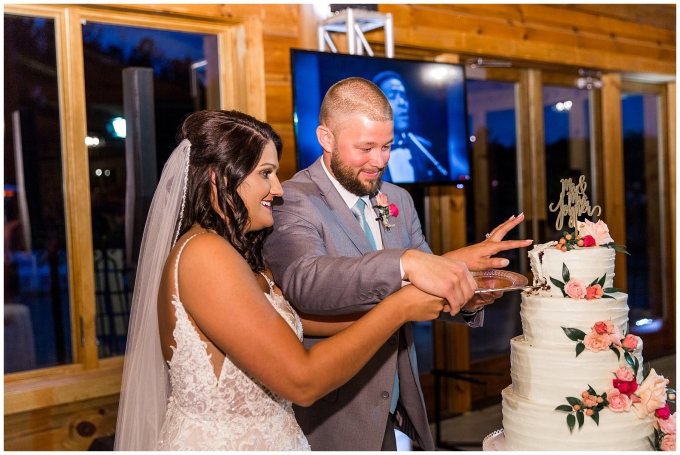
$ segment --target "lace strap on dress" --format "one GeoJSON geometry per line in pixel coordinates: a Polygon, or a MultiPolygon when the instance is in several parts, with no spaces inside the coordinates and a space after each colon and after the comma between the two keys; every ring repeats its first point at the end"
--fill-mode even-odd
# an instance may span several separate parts
{"type": "Polygon", "coordinates": [[[268,284],[270,289],[270,293],[273,293],[274,291],[274,283],[265,273],[261,272],[259,272],[265,279],[266,280],[268,284]]]}
{"type": "Polygon", "coordinates": [[[203,232],[197,233],[188,238],[182,245],[178,253],[176,260],[174,274],[175,295],[179,300],[178,279],[178,266],[181,255],[183,250],[188,242],[195,237],[202,234],[206,233],[205,231],[203,232]]]}

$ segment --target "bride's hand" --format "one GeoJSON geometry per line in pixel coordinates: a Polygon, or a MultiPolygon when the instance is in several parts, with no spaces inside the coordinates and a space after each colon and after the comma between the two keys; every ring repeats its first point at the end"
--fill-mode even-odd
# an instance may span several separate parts
{"type": "Polygon", "coordinates": [[[420,290],[415,285],[406,285],[391,296],[398,298],[404,314],[404,322],[412,321],[421,322],[436,319],[445,308],[449,306],[445,299],[429,294],[420,290]]]}
{"type": "Polygon", "coordinates": [[[470,271],[479,271],[494,268],[501,268],[505,267],[509,264],[509,260],[504,258],[492,257],[502,251],[518,248],[527,247],[532,243],[532,240],[503,240],[506,234],[524,220],[524,213],[514,216],[492,230],[484,241],[448,252],[441,256],[460,261],[465,263],[470,271]]]}

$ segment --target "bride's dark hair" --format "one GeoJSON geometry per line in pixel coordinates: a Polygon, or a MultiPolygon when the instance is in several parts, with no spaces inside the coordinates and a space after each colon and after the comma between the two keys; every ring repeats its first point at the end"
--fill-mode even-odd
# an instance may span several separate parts
{"type": "Polygon", "coordinates": [[[271,228],[243,233],[249,221],[247,208],[236,190],[256,167],[260,160],[263,150],[269,141],[273,141],[279,160],[282,152],[282,140],[269,124],[260,121],[249,115],[237,111],[205,110],[193,113],[184,121],[178,134],[178,140],[188,139],[191,143],[190,162],[183,218],[180,227],[180,236],[187,232],[195,222],[207,229],[212,229],[230,242],[245,259],[253,271],[258,272],[264,269],[262,249],[266,236],[271,232],[271,228]],[[215,183],[217,190],[217,205],[228,220],[226,223],[213,207],[211,171],[215,173],[215,183]]]}

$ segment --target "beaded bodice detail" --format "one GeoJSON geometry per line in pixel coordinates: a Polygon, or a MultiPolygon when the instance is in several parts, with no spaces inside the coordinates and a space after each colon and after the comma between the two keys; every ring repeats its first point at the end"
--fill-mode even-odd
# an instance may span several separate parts
{"type": "MultiPolygon", "coordinates": [[[[291,403],[273,393],[258,381],[236,365],[226,355],[218,378],[216,377],[211,357],[206,350],[207,344],[201,339],[179,299],[178,280],[178,265],[181,254],[188,241],[199,234],[195,234],[182,245],[176,260],[174,277],[175,291],[172,302],[175,308],[177,321],[173,334],[176,345],[171,359],[168,363],[172,394],[168,400],[168,406],[157,449],[165,450],[310,450],[307,441],[295,419],[291,403]]],[[[298,337],[302,341],[302,326],[298,315],[284,297],[275,293],[273,283],[263,274],[271,289],[265,295],[277,312],[281,315],[298,337]]]]}

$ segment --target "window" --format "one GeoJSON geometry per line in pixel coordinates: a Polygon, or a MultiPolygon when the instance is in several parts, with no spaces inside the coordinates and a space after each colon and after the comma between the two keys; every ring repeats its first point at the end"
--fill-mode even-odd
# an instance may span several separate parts
{"type": "Polygon", "coordinates": [[[100,358],[124,354],[138,256],[144,225],[155,187],[165,162],[175,147],[178,128],[188,115],[198,109],[219,107],[219,86],[216,35],[126,26],[87,21],[82,26],[84,52],[89,168],[95,276],[97,344],[100,358]],[[138,110],[143,113],[136,124],[126,120],[126,111],[132,115],[138,110]]]}
{"type": "MultiPolygon", "coordinates": [[[[123,139],[110,136],[107,121],[122,111],[121,70],[125,64],[150,64],[156,73],[155,107],[156,171],[160,169],[174,146],[176,130],[185,115],[199,108],[234,108],[265,119],[264,76],[261,66],[262,40],[260,24],[239,19],[203,20],[141,12],[131,7],[14,5],[4,5],[5,97],[5,312],[6,316],[5,417],[43,406],[57,405],[85,399],[116,394],[116,378],[121,374],[122,358],[98,359],[122,354],[126,319],[125,297],[132,291],[131,272],[118,273],[125,264],[119,242],[114,249],[106,246],[98,223],[114,221],[124,212],[119,203],[126,181],[123,139]],[[97,49],[97,36],[106,35],[105,28],[116,28],[131,39],[135,26],[153,40],[176,39],[171,51],[162,55],[152,41],[139,38],[129,48],[140,51],[131,56],[109,48],[97,49]],[[98,318],[107,285],[115,315],[104,321],[98,318]],[[115,200],[104,210],[97,210],[96,189],[115,200]],[[34,398],[52,387],[60,389],[47,401],[34,398]],[[198,52],[192,55],[186,46],[176,52],[185,41],[198,52]],[[31,382],[37,376],[45,381],[31,382]],[[110,372],[112,378],[101,381],[110,372]]],[[[107,243],[120,234],[107,229],[107,243]]]]}
{"type": "Polygon", "coordinates": [[[70,297],[69,290],[62,154],[55,20],[50,18],[4,15],[5,86],[4,97],[5,138],[4,147],[4,221],[5,241],[4,248],[5,292],[4,297],[5,333],[4,372],[10,373],[65,364],[73,362],[70,297]]]}
{"type": "Polygon", "coordinates": [[[662,210],[661,186],[663,182],[660,171],[659,96],[652,93],[622,92],[622,109],[624,174],[626,235],[625,244],[630,255],[626,257],[628,304],[631,309],[630,314],[631,323],[641,327],[653,324],[653,319],[663,316],[663,303],[667,297],[662,283],[671,278],[668,274],[667,254],[662,247],[662,231],[660,222],[662,210]]]}
{"type": "MultiPolygon", "coordinates": [[[[474,213],[468,216],[468,220],[474,220],[475,237],[468,241],[473,243],[483,240],[484,234],[519,212],[520,195],[518,182],[516,82],[467,79],[467,99],[470,130],[473,193],[468,198],[468,210],[473,209],[474,213]]],[[[509,352],[511,338],[521,333],[521,322],[519,316],[520,293],[507,293],[485,312],[484,326],[470,330],[470,359],[474,361],[509,352]]],[[[507,270],[520,271],[523,251],[514,250],[502,255],[510,260],[507,270]]],[[[506,239],[519,239],[520,233],[518,228],[507,234],[506,239]]]]}

